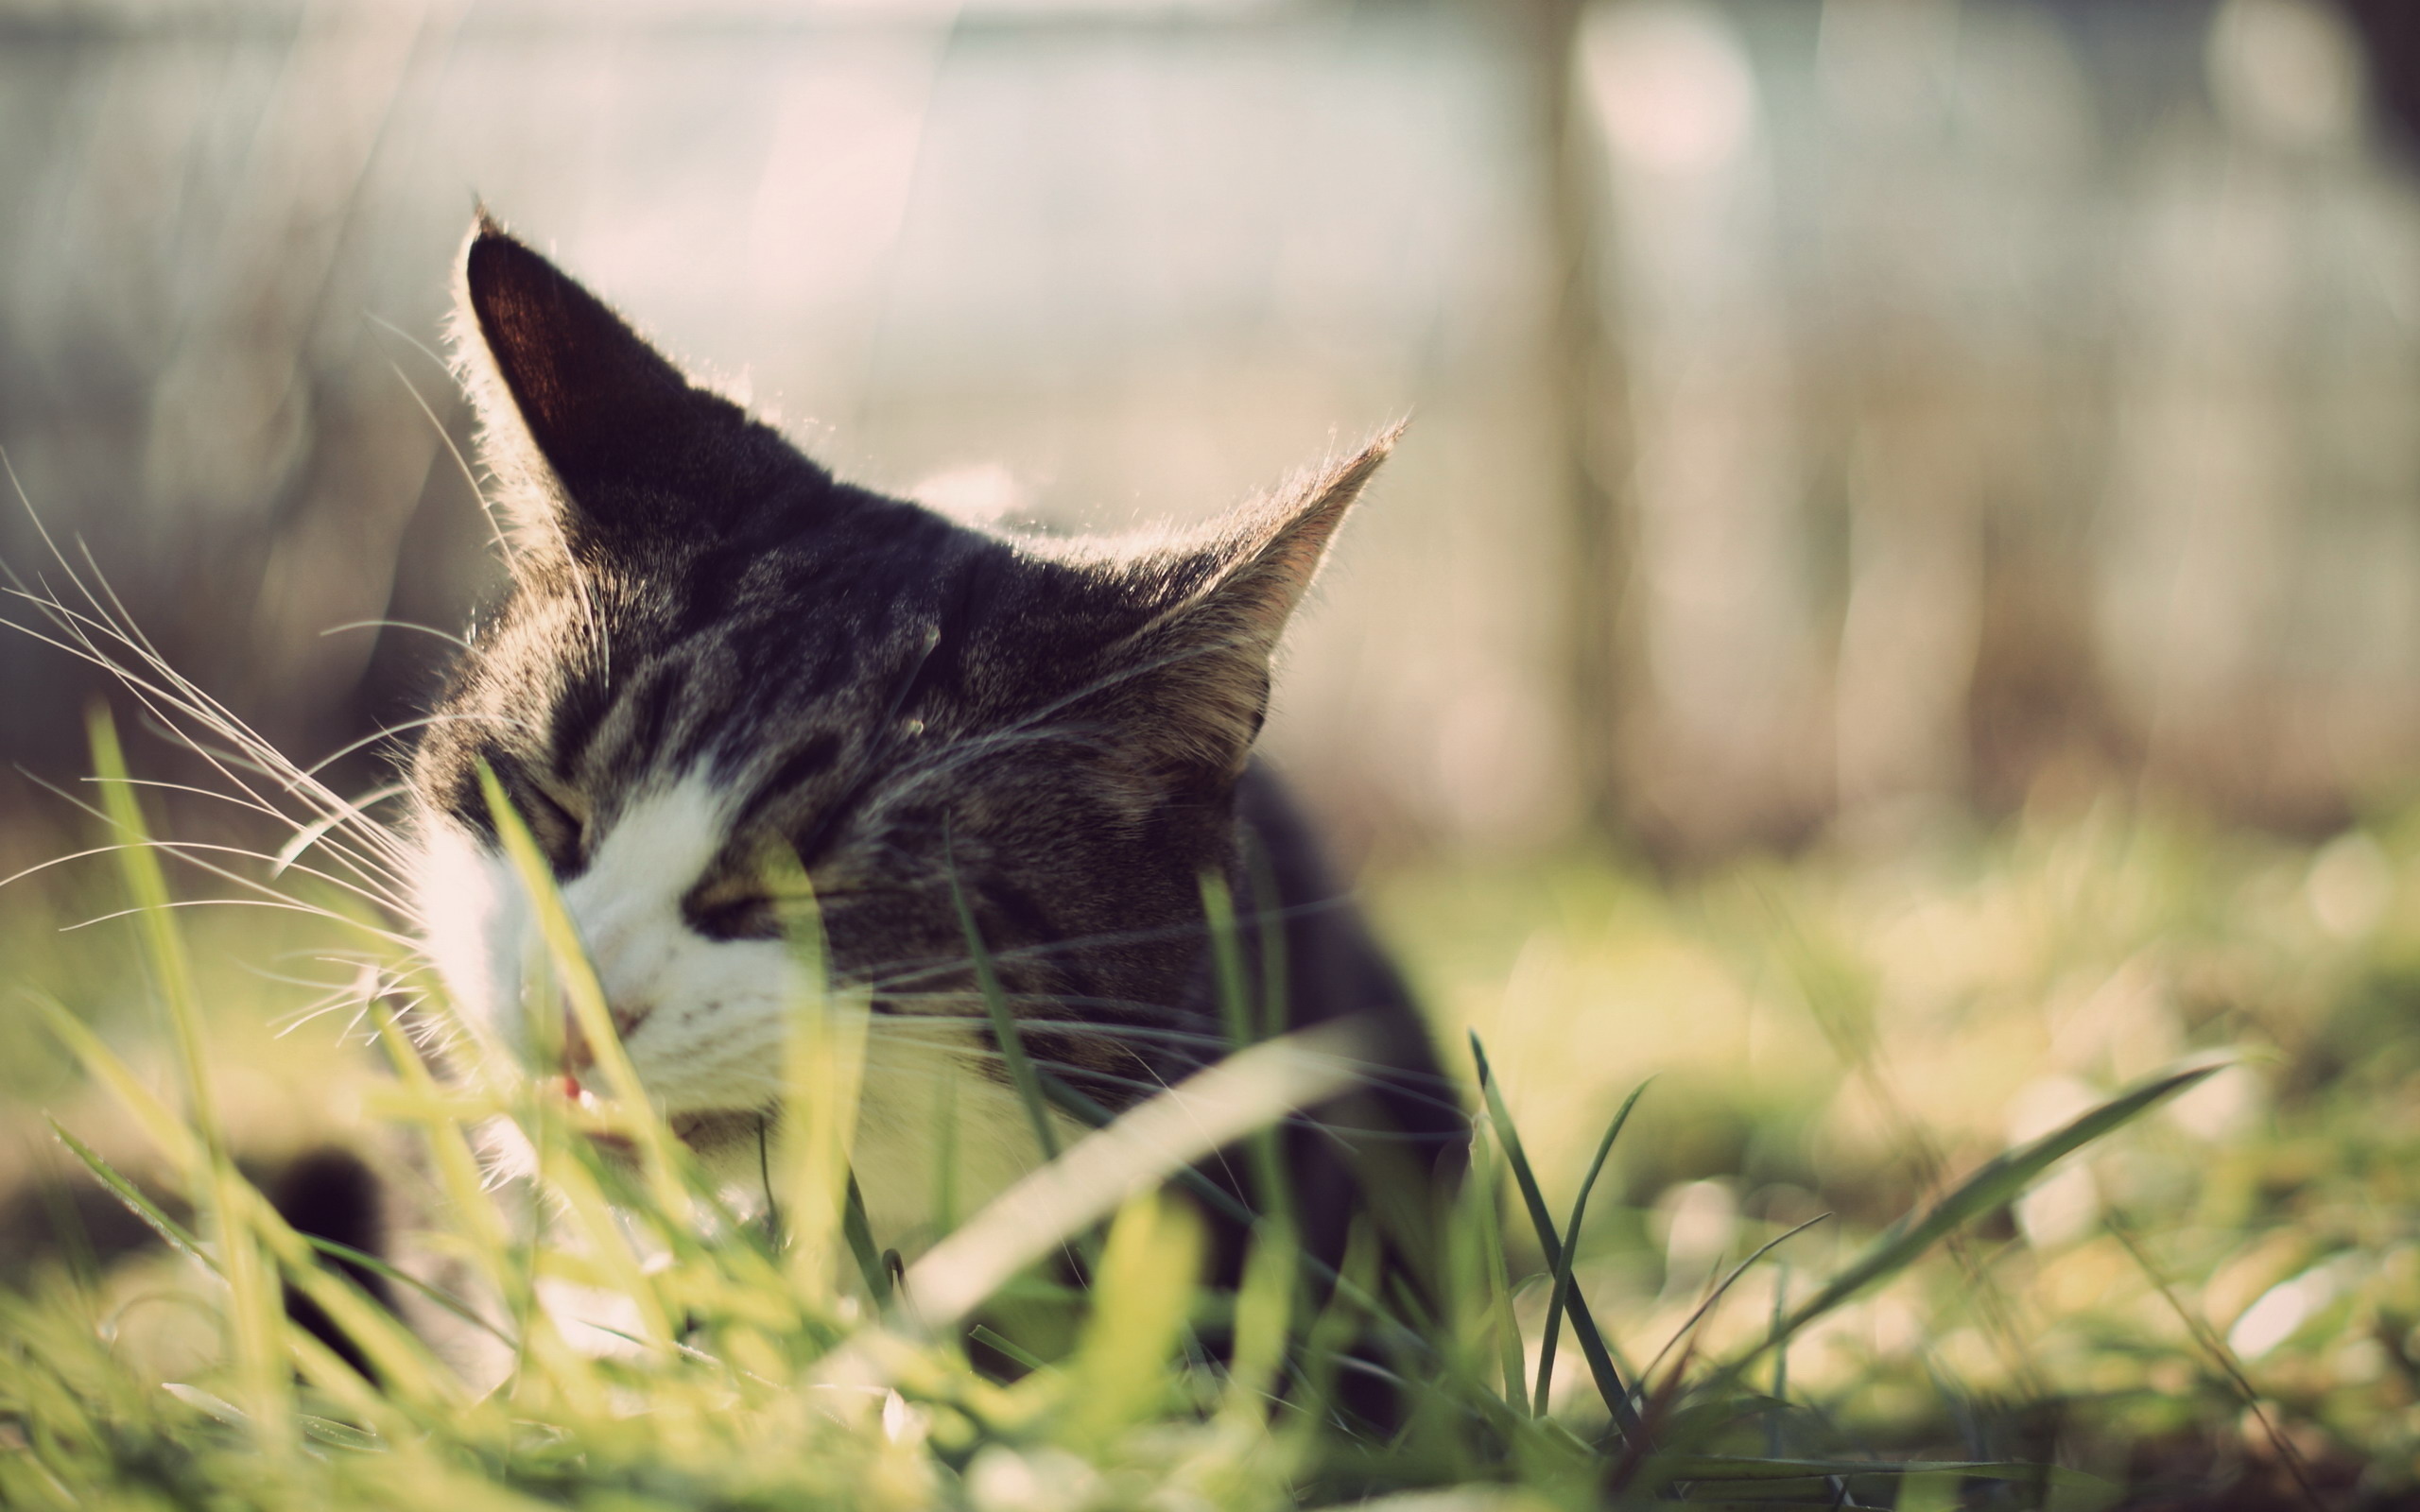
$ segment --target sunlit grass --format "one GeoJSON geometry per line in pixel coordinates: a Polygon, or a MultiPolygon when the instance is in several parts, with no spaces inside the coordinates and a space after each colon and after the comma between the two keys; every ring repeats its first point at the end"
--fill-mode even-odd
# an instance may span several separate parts
{"type": "Polygon", "coordinates": [[[2087,1152],[1875,1296],[1807,1331],[1788,1360],[1790,1392],[1871,1443],[1897,1442],[1918,1421],[1968,1447],[2041,1444],[2112,1476],[2191,1468],[2252,1476],[2286,1503],[2301,1501],[2288,1457],[2337,1491],[2406,1486],[2420,1475],[2420,829],[2393,813],[2315,846],[2226,831],[2115,804],[2017,820],[1987,839],[1741,866],[1669,885],[1590,864],[1405,874],[1376,894],[1443,1022],[1484,1033],[1557,1204],[1612,1109],[1643,1074],[1658,1077],[1590,1211],[1579,1276],[1627,1349],[1655,1349],[1694,1309],[1708,1273],[1817,1211],[1837,1213],[1741,1281],[1704,1336],[1742,1340],[1767,1328],[1776,1288],[1801,1298],[1868,1232],[1940,1181],[2181,1057],[2221,1051],[2235,1063],[2122,1136],[2087,1152]]]}
{"type": "MultiPolygon", "coordinates": [[[[138,1172],[129,1194],[179,1245],[104,1271],[61,1261],[34,1275],[0,1322],[0,1502],[9,1504],[791,1506],[1281,1507],[1461,1485],[1576,1507],[1608,1499],[2095,1505],[2143,1473],[2410,1477],[2420,1258],[2408,1226],[2420,1035],[2394,1016],[2420,956],[2420,898],[2401,879],[2420,842],[2391,825],[2316,853],[2108,813],[2029,825],[1959,853],[1887,863],[1821,856],[1668,887],[1594,865],[1406,874],[1379,890],[1480,1114],[1434,1313],[1389,1291],[1359,1259],[1324,1273],[1265,1216],[1236,1293],[1200,1285],[1203,1193],[1171,1171],[1320,1092],[1336,1055],[1253,1049],[1159,1116],[1148,1104],[895,1271],[850,1203],[846,1150],[864,1012],[840,991],[801,1002],[786,1080],[802,1118],[775,1154],[778,1227],[706,1180],[618,1068],[601,1002],[589,1004],[608,1100],[575,1104],[493,1046],[441,1085],[406,1042],[389,993],[271,1040],[255,1028],[310,1001],[307,990],[228,967],[246,954],[343,949],[371,984],[423,981],[311,915],[235,928],[165,902],[150,849],[115,852],[137,911],[59,945],[60,910],[127,907],[86,875],[16,896],[7,932],[26,942],[8,1035],[45,1046],[9,1119],[29,1133],[37,1093],[76,1144],[53,1160],[138,1172]],[[246,1095],[275,1077],[341,1089],[301,1121],[321,1130],[371,1120],[422,1147],[423,1238],[476,1348],[435,1349],[354,1295],[217,1153],[246,1149],[246,1095]],[[1397,1425],[1337,1415],[1338,1372],[1372,1348],[1404,1384],[1397,1425]],[[324,1301],[377,1366],[368,1383],[273,1306],[280,1279],[324,1301]],[[534,1177],[490,1192],[474,1153],[480,1123],[500,1117],[527,1135],[534,1177]],[[1003,1381],[975,1367],[960,1319],[1029,1367],[1003,1381]],[[1016,1334],[1003,1294],[1034,1300],[1064,1325],[1016,1334]],[[1478,1029],[1498,1073],[1482,1094],[1465,1029],[1478,1029]],[[2171,1069],[2232,1046],[2246,1052],[2217,1074],[2171,1069]],[[1078,1289],[1046,1257],[1070,1246],[1084,1257],[1078,1289]]],[[[556,931],[543,1001],[594,991],[567,929],[556,931]]],[[[141,838],[135,790],[106,781],[102,806],[119,839],[141,838]]],[[[1232,960],[1221,977],[1239,1042],[1258,1022],[1232,960]]],[[[792,936],[819,962],[809,907],[792,936]]]]}

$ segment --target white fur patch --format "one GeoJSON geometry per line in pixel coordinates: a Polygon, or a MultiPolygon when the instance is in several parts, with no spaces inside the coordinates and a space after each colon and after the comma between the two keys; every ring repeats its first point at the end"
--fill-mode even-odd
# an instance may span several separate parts
{"type": "Polygon", "coordinates": [[[472,833],[445,819],[430,816],[421,826],[421,845],[412,883],[424,931],[427,954],[437,968],[453,1006],[463,1017],[493,1028],[516,1048],[526,1043],[526,1023],[519,1008],[524,942],[530,922],[527,897],[506,857],[486,848],[472,833]]]}
{"type": "Polygon", "coordinates": [[[778,1091],[786,1014],[803,988],[789,948],[780,940],[710,940],[690,928],[681,904],[727,841],[730,805],[727,797],[694,773],[632,803],[596,846],[589,868],[563,886],[562,897],[613,1010],[625,1024],[626,1046],[648,1091],[667,1113],[720,1111],[761,1106],[778,1091]]]}

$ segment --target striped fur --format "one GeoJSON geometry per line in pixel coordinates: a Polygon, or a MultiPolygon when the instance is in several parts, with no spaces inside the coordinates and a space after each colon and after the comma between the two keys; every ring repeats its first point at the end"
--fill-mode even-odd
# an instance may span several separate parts
{"type": "Polygon", "coordinates": [[[768,891],[768,863],[794,853],[811,875],[838,976],[871,987],[878,1018],[857,1162],[880,1224],[908,1231],[924,1222],[937,1082],[959,1089],[970,1200],[1033,1157],[981,1016],[952,887],[962,888],[1038,1058],[1103,1106],[1119,1108],[1215,1056],[1224,1035],[1205,987],[1201,878],[1225,875],[1249,898],[1244,850],[1257,844],[1292,885],[1286,942],[1298,1022],[1356,1014],[1375,1022],[1388,1085],[1370,1122],[1448,1142],[1460,1125],[1399,985],[1348,912],[1329,905],[1301,827],[1249,756],[1268,698],[1270,656],[1345,513],[1388,450],[1392,433],[1194,536],[1122,544],[1049,541],[989,533],[838,480],[735,404],[690,381],[586,290],[483,218],[463,256],[458,349],[514,558],[510,597],[463,660],[412,765],[428,942],[456,999],[514,1039],[524,1022],[518,974],[530,930],[480,796],[478,766],[493,769],[548,853],[641,1075],[693,1145],[745,1171],[773,1108],[782,1009],[797,989],[768,891]]]}

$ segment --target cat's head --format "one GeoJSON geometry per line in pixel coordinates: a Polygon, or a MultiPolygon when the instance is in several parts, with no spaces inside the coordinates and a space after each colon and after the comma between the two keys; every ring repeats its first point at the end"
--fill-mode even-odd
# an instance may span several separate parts
{"type": "MultiPolygon", "coordinates": [[[[466,653],[411,766],[423,857],[416,886],[433,956],[457,1005],[527,1047],[524,963],[537,947],[529,905],[502,853],[477,772],[491,768],[547,854],[642,1080],[701,1149],[738,1139],[778,1091],[781,1033],[800,985],[767,881],[793,855],[810,876],[838,976],[872,985],[877,1013],[967,1016],[973,978],[957,899],[967,902],[1012,1001],[1038,1017],[1150,1024],[1176,1004],[1202,951],[1200,875],[1231,863],[1233,788],[1264,714],[1271,653],[1341,517],[1383,455],[1390,437],[1198,534],[1139,545],[1011,540],[838,481],[731,401],[698,386],[557,267],[483,219],[460,269],[459,349],[513,562],[510,596],[466,653]]],[[[1069,1036],[1058,1057],[1115,1060],[1127,1040],[1069,1036]]]]}

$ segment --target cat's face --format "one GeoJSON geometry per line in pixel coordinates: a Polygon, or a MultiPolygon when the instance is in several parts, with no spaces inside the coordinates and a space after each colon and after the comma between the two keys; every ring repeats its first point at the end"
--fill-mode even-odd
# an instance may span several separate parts
{"type": "Polygon", "coordinates": [[[527,1051],[559,1007],[522,1002],[525,964],[538,949],[529,902],[502,854],[477,774],[491,768],[545,851],[640,1077],[686,1139],[709,1155],[754,1143],[780,1084],[783,1027],[802,988],[770,884],[790,856],[810,877],[838,977],[872,988],[877,1034],[868,1120],[919,1121],[925,1107],[882,1108],[909,1095],[900,1044],[940,1046],[980,1085],[997,1085],[959,904],[969,908],[1038,1057],[1094,1076],[1088,1091],[1114,1107],[1169,1072],[1174,1021],[1201,952],[1200,876],[1232,863],[1232,787],[1265,708],[1270,652],[1341,515],[1383,452],[1383,443],[1201,536],[1133,550],[1007,540],[836,481],[768,428],[687,380],[592,296],[490,225],[468,247],[461,292],[463,364],[482,410],[485,455],[512,524],[513,592],[465,657],[412,765],[423,852],[417,891],[432,954],[458,1006],[527,1051]]]}

